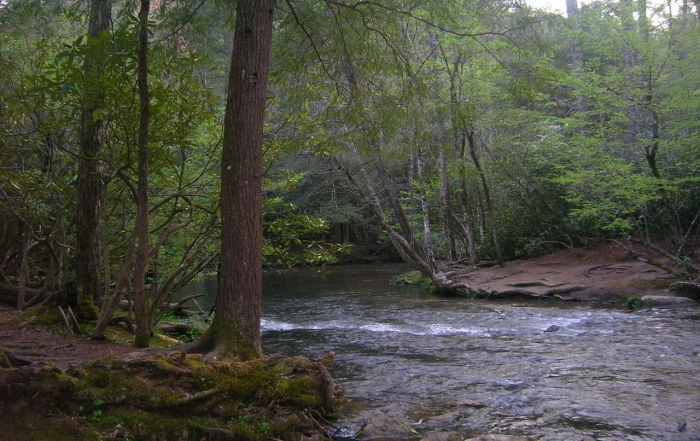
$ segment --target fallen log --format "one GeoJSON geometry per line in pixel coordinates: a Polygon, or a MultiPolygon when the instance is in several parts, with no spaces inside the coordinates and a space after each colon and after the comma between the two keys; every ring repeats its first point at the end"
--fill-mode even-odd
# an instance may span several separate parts
{"type": "Polygon", "coordinates": [[[131,335],[135,334],[135,327],[133,323],[129,317],[123,316],[116,316],[107,323],[111,326],[116,326],[122,324],[131,335]]]}
{"type": "MultiPolygon", "coordinates": [[[[178,316],[188,316],[192,313],[184,308],[183,305],[188,301],[193,301],[198,308],[202,314],[204,313],[199,305],[195,299],[201,297],[205,296],[205,294],[197,294],[195,295],[191,295],[184,298],[175,303],[170,303],[164,308],[167,310],[178,316]]],[[[119,304],[119,308],[125,310],[129,310],[129,302],[126,300],[120,300],[119,304]]]]}
{"type": "MultiPolygon", "coordinates": [[[[20,287],[8,284],[0,283],[0,302],[8,304],[17,307],[18,297],[19,299],[20,287]]],[[[53,294],[48,291],[35,289],[25,288],[25,304],[35,304],[48,298],[53,294]]]]}

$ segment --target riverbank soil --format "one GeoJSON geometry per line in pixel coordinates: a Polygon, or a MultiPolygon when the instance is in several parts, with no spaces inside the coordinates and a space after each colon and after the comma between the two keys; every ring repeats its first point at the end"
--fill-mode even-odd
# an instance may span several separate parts
{"type": "Polygon", "coordinates": [[[676,267],[671,260],[641,246],[625,247],[617,244],[588,249],[565,250],[538,258],[507,262],[503,267],[495,266],[477,268],[453,267],[446,271],[453,271],[451,278],[469,286],[483,298],[542,297],[583,301],[604,306],[622,303],[644,296],[676,296],[668,287],[675,282],[685,280],[682,269],[676,267]]]}

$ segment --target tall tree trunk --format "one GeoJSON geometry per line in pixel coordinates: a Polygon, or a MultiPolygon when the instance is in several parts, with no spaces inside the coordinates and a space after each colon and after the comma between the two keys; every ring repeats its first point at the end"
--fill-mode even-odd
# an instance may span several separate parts
{"type": "Polygon", "coordinates": [[[477,250],[475,236],[475,230],[471,214],[471,205],[468,190],[466,171],[466,157],[465,140],[461,128],[465,124],[460,114],[460,99],[461,89],[458,83],[460,69],[462,64],[462,56],[459,52],[452,66],[447,62],[447,57],[443,54],[445,61],[445,67],[449,74],[450,82],[450,115],[452,126],[453,147],[459,154],[460,161],[459,166],[460,182],[462,194],[462,203],[464,211],[464,227],[469,255],[473,265],[477,264],[479,260],[477,250]]]}
{"type": "MultiPolygon", "coordinates": [[[[438,167],[440,175],[441,183],[440,193],[442,201],[442,231],[447,240],[449,256],[450,260],[457,260],[457,255],[455,244],[455,238],[453,228],[450,196],[449,177],[447,171],[447,166],[445,152],[446,146],[449,145],[449,137],[445,122],[447,117],[438,105],[435,108],[435,122],[437,134],[438,162],[438,167]]],[[[440,76],[437,71],[437,67],[429,67],[429,72],[433,80],[431,85],[433,98],[436,103],[441,101],[440,91],[444,85],[439,80],[440,76]]],[[[431,54],[429,58],[431,62],[436,63],[439,50],[438,38],[435,32],[429,31],[429,38],[431,54]]]]}
{"type": "Polygon", "coordinates": [[[275,0],[238,0],[236,6],[236,20],[225,117],[221,177],[221,274],[214,318],[210,327],[195,345],[194,350],[215,351],[225,357],[248,359],[261,357],[260,328],[262,293],[262,148],[269,61],[275,0]]]}
{"type": "Polygon", "coordinates": [[[453,261],[457,259],[457,255],[455,243],[455,238],[452,217],[451,202],[450,204],[451,197],[445,152],[442,142],[439,147],[438,158],[438,164],[441,180],[441,195],[443,206],[443,218],[444,232],[448,242],[449,254],[449,258],[453,261]]]}
{"type": "Polygon", "coordinates": [[[497,260],[500,266],[504,264],[499,243],[497,231],[490,194],[488,183],[484,172],[481,166],[476,153],[476,148],[473,130],[467,130],[464,135],[466,138],[470,155],[480,177],[484,192],[484,197],[494,244],[495,249],[497,256],[497,260]]]}
{"type": "Polygon", "coordinates": [[[466,159],[464,146],[462,146],[460,158],[460,168],[459,166],[461,190],[462,193],[461,197],[465,216],[464,223],[464,227],[469,255],[473,265],[476,265],[479,261],[476,244],[475,231],[472,220],[471,211],[471,205],[468,189],[466,169],[466,159]]]}
{"type": "Polygon", "coordinates": [[[150,338],[150,323],[148,317],[148,306],[145,279],[150,248],[149,231],[148,173],[148,144],[150,117],[148,78],[148,21],[150,6],[150,0],[141,0],[139,15],[138,49],[137,53],[138,67],[138,82],[140,109],[140,116],[138,138],[138,160],[136,200],[136,225],[138,245],[134,270],[134,295],[136,319],[135,347],[148,347],[150,338]]]}
{"type": "MultiPolygon", "coordinates": [[[[23,311],[25,304],[26,290],[27,286],[26,286],[28,275],[28,256],[31,245],[28,237],[24,234],[22,234],[22,242],[19,272],[19,293],[16,307],[18,311],[23,311]]],[[[24,225],[23,226],[24,231],[28,230],[28,226],[24,225]]]]}
{"type": "Polygon", "coordinates": [[[416,158],[416,169],[419,182],[419,192],[423,223],[424,245],[426,261],[427,261],[431,268],[431,272],[436,272],[436,265],[432,243],[429,214],[429,209],[426,195],[423,170],[423,162],[421,149],[419,149],[416,158]]]}
{"type": "MultiPolygon", "coordinates": [[[[100,178],[99,159],[102,148],[102,140],[103,124],[102,119],[96,116],[104,100],[104,93],[99,83],[103,63],[100,59],[100,51],[87,51],[83,69],[84,77],[83,105],[81,119],[82,123],[80,141],[79,165],[77,178],[76,248],[74,263],[76,274],[76,288],[77,298],[68,300],[75,306],[75,312],[79,319],[93,320],[97,317],[98,310],[95,304],[100,294],[99,214],[102,187],[100,178]]],[[[91,0],[90,7],[88,34],[89,40],[93,42],[99,38],[101,33],[109,29],[111,14],[112,0],[91,0]]]]}

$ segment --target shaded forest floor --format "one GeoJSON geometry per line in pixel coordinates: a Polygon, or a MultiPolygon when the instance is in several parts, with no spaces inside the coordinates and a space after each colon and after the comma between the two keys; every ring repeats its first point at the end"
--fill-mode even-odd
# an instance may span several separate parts
{"type": "Polygon", "coordinates": [[[61,327],[49,327],[26,324],[21,313],[11,306],[4,304],[0,304],[0,346],[18,357],[28,360],[53,364],[64,370],[71,365],[79,365],[95,359],[111,356],[117,356],[121,357],[136,350],[134,347],[108,339],[104,341],[93,341],[84,336],[69,335],[66,329],[61,327]]]}

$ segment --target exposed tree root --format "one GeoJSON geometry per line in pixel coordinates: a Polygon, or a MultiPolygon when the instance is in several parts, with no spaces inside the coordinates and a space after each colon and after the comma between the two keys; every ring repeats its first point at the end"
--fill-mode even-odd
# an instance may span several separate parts
{"type": "Polygon", "coordinates": [[[562,282],[554,284],[549,284],[545,282],[541,281],[525,281],[523,282],[510,283],[507,285],[517,287],[540,286],[542,286],[546,287],[553,288],[561,286],[566,285],[566,282],[562,282]]]}
{"type": "Polygon", "coordinates": [[[489,283],[491,281],[501,280],[510,277],[514,275],[520,274],[524,271],[520,270],[518,270],[508,274],[499,276],[491,277],[493,278],[488,279],[489,283]]]}

